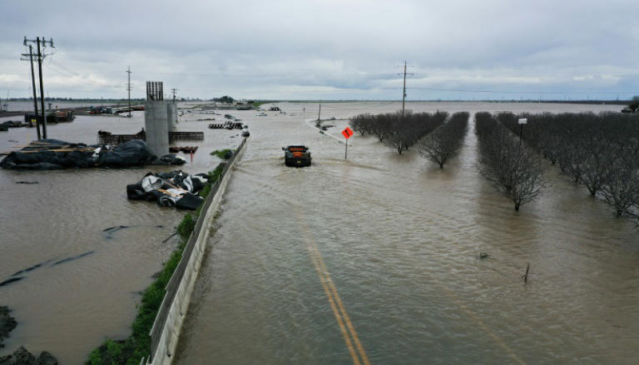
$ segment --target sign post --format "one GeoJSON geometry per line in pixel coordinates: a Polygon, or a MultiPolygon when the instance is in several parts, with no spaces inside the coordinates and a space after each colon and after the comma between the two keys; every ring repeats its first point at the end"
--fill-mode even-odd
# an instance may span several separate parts
{"type": "Polygon", "coordinates": [[[345,160],[347,159],[348,141],[349,138],[354,134],[352,130],[348,127],[346,127],[341,133],[343,134],[346,139],[345,148],[345,160]]]}

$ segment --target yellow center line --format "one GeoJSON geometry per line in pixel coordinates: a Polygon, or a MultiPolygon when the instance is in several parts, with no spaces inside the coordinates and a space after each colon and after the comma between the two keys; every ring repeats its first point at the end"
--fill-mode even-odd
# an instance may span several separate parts
{"type": "Polygon", "coordinates": [[[307,242],[308,248],[311,253],[311,256],[313,263],[320,278],[321,283],[327,296],[332,309],[342,333],[344,339],[346,343],[347,347],[355,365],[361,365],[357,355],[349,337],[349,335],[341,317],[336,306],[332,295],[326,283],[326,280],[322,273],[320,266],[317,261],[317,257],[312,253],[312,249],[310,243],[307,242]]]}
{"type": "Polygon", "coordinates": [[[348,329],[349,329],[360,355],[365,365],[370,365],[370,363],[351,321],[338,294],[335,286],[323,260],[319,252],[315,246],[315,250],[317,251],[318,258],[326,276],[329,286],[332,290],[345,321],[348,329]]]}
{"type": "Polygon", "coordinates": [[[368,358],[354,328],[327,268],[307,225],[297,206],[296,205],[297,216],[304,230],[307,247],[323,287],[327,295],[330,304],[340,328],[345,341],[355,365],[361,364],[357,355],[361,358],[364,365],[371,365],[368,358]],[[357,354],[353,346],[352,341],[357,349],[357,354]]]}

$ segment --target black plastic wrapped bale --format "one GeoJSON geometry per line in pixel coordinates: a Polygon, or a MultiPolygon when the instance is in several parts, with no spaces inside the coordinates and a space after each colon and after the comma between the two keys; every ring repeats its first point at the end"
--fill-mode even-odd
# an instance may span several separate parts
{"type": "Polygon", "coordinates": [[[166,194],[162,194],[157,201],[158,205],[165,207],[175,207],[176,205],[177,198],[166,194]]]}
{"type": "Polygon", "coordinates": [[[152,162],[153,165],[184,165],[187,161],[183,158],[174,154],[167,154],[157,159],[152,162]]]}
{"type": "Polygon", "coordinates": [[[114,150],[106,152],[100,156],[100,166],[118,167],[135,166],[143,165],[152,161],[153,157],[150,151],[149,151],[145,142],[140,140],[133,140],[117,146],[114,150]]]}
{"type": "Polygon", "coordinates": [[[175,206],[176,208],[190,210],[195,210],[204,202],[204,198],[194,194],[186,193],[181,198],[176,201],[175,206]]]}
{"type": "Polygon", "coordinates": [[[91,166],[96,162],[93,158],[93,152],[78,151],[64,152],[43,151],[41,152],[31,152],[27,153],[21,152],[13,152],[0,162],[0,167],[8,169],[23,170],[53,170],[65,168],[82,168],[91,166]]]}
{"type": "Polygon", "coordinates": [[[73,151],[68,153],[64,156],[58,158],[59,164],[64,167],[86,168],[95,165],[95,162],[93,158],[93,151],[73,151]]]}
{"type": "Polygon", "coordinates": [[[162,193],[157,192],[157,189],[163,188],[165,184],[164,180],[152,173],[147,173],[138,183],[134,184],[127,185],[127,198],[133,200],[139,200],[154,201],[158,199],[162,194],[162,193]]]}

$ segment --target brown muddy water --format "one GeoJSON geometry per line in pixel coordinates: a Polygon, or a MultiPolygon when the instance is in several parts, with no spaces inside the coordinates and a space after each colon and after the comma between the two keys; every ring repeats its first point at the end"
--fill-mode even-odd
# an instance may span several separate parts
{"type": "MultiPolygon", "coordinates": [[[[0,282],[10,278],[16,272],[41,264],[38,268],[20,275],[22,280],[0,288],[0,305],[8,305],[19,323],[17,328],[5,342],[6,348],[0,350],[0,357],[23,345],[32,352],[49,351],[64,364],[82,364],[90,351],[101,344],[106,337],[118,339],[128,336],[141,296],[139,292],[147,287],[177,244],[176,238],[162,244],[185,214],[172,208],[161,208],[153,203],[126,200],[126,185],[137,182],[149,171],[171,171],[173,167],[149,166],[144,168],[124,169],[94,169],[36,172],[0,171],[0,282]],[[132,227],[108,234],[103,229],[120,225],[132,227]],[[38,181],[35,185],[15,184],[19,181],[38,181]],[[88,255],[73,260],[57,263],[84,254],[88,255]]],[[[79,116],[74,122],[48,126],[49,137],[74,142],[97,143],[97,130],[106,130],[115,133],[137,133],[144,125],[143,112],[135,112],[133,119],[102,116],[79,116]]],[[[192,120],[214,116],[185,114],[178,125],[178,130],[205,131],[205,142],[181,142],[180,145],[201,145],[191,164],[189,156],[185,156],[189,162],[180,168],[189,173],[208,172],[221,161],[208,153],[215,149],[234,148],[241,142],[237,132],[208,130],[208,122],[197,122],[192,120]]],[[[36,138],[36,129],[21,128],[0,133],[0,152],[14,150],[36,138]]],[[[1,120],[19,119],[15,117],[1,120]]]]}
{"type": "MultiPolygon", "coordinates": [[[[317,104],[282,103],[287,114],[248,118],[252,134],[244,156],[233,174],[196,288],[177,356],[179,365],[211,363],[235,364],[638,364],[639,356],[639,233],[631,222],[614,218],[609,208],[548,165],[547,186],[541,196],[516,214],[511,203],[491,188],[477,173],[476,138],[471,124],[461,155],[442,170],[416,153],[415,148],[401,156],[372,137],[352,137],[348,161],[344,161],[344,146],[332,137],[320,134],[303,120],[317,117],[317,104]],[[314,166],[302,169],[285,168],[280,147],[300,143],[311,146],[314,166]],[[528,262],[532,268],[528,284],[524,287],[522,277],[528,262]],[[479,252],[488,252],[490,258],[479,260],[479,252]]],[[[559,112],[618,110],[619,106],[483,103],[408,103],[413,111],[502,111],[559,112]]],[[[399,103],[334,103],[322,105],[322,117],[345,118],[363,112],[377,113],[397,111],[399,103]]],[[[338,120],[329,133],[336,137],[347,122],[338,120]]]]}

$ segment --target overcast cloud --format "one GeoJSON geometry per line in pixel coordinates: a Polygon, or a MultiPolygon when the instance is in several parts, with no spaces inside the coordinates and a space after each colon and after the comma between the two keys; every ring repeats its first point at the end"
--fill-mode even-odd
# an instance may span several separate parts
{"type": "Polygon", "coordinates": [[[144,97],[144,81],[164,81],[165,90],[177,87],[179,96],[209,98],[226,94],[243,98],[296,99],[401,99],[403,60],[409,61],[408,100],[460,99],[546,99],[627,98],[639,93],[639,24],[636,1],[543,0],[427,1],[330,0],[316,1],[216,1],[192,0],[170,1],[1,0],[0,7],[0,96],[10,90],[14,97],[30,96],[30,76],[28,62],[20,62],[24,36],[53,38],[56,48],[48,48],[44,69],[46,90],[53,96],[84,97],[126,97],[126,68],[132,67],[133,97],[144,97]]]}

